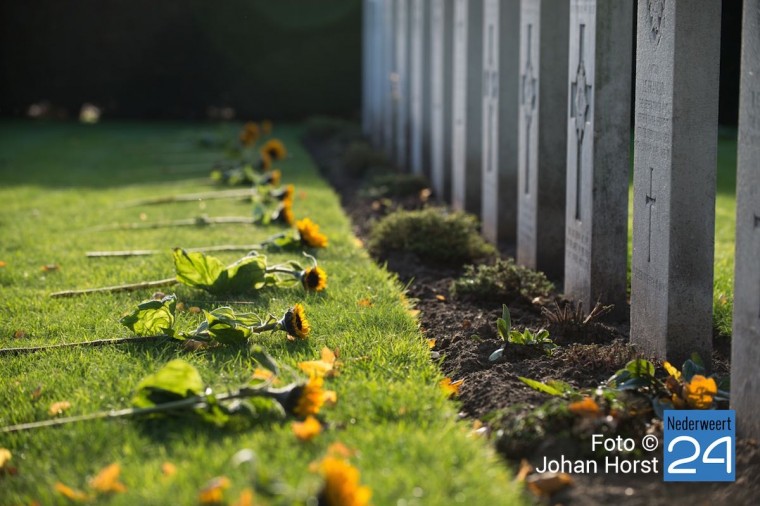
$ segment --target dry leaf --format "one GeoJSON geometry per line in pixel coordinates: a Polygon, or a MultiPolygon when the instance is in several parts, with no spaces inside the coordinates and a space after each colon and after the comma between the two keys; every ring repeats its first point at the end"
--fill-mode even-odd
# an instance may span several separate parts
{"type": "Polygon", "coordinates": [[[601,414],[600,407],[594,399],[590,397],[584,397],[582,400],[570,403],[568,407],[569,411],[574,414],[580,416],[593,417],[597,417],[601,414]]]}
{"type": "Polygon", "coordinates": [[[50,416],[54,416],[61,415],[64,411],[68,410],[71,406],[70,402],[66,401],[58,401],[60,402],[55,402],[50,405],[48,412],[50,416]]]}
{"type": "Polygon", "coordinates": [[[437,294],[436,297],[437,300],[442,302],[446,301],[446,297],[445,296],[441,294],[437,294]]]}
{"type": "Polygon", "coordinates": [[[525,481],[528,487],[535,495],[548,497],[565,488],[573,484],[573,479],[568,473],[542,473],[540,474],[533,474],[527,477],[525,481]]]}
{"type": "Polygon", "coordinates": [[[121,470],[119,463],[113,463],[104,468],[94,477],[89,482],[89,487],[100,493],[110,493],[115,492],[122,493],[126,491],[126,488],[124,484],[118,481],[121,470]]]}
{"type": "Polygon", "coordinates": [[[368,298],[363,298],[358,301],[357,304],[361,307],[367,308],[372,306],[373,305],[372,301],[368,298]]]}
{"type": "Polygon", "coordinates": [[[534,472],[534,468],[527,459],[522,459],[520,463],[520,467],[518,472],[515,478],[516,481],[520,482],[524,482],[528,476],[534,472]]]}
{"type": "Polygon", "coordinates": [[[3,268],[7,266],[5,265],[7,265],[5,261],[0,261],[0,268],[3,268]]]}
{"type": "Polygon", "coordinates": [[[32,400],[37,400],[42,394],[43,389],[42,385],[38,385],[31,393],[30,396],[32,400]]]}
{"type": "Polygon", "coordinates": [[[252,378],[256,380],[267,381],[272,380],[275,376],[273,372],[267,369],[261,368],[256,368],[253,373],[252,378]]]}
{"type": "Polygon", "coordinates": [[[458,395],[461,386],[464,380],[462,379],[456,381],[452,381],[451,378],[445,377],[439,384],[443,391],[449,396],[454,396],[458,395]]]}
{"type": "Polygon", "coordinates": [[[77,502],[84,502],[89,499],[88,495],[81,491],[73,489],[67,486],[60,482],[57,482],[54,487],[56,491],[65,497],[72,501],[77,502]]]}
{"type": "Polygon", "coordinates": [[[420,310],[418,309],[408,309],[407,311],[413,318],[417,318],[420,313],[420,310]]]}
{"type": "Polygon", "coordinates": [[[354,244],[359,248],[364,248],[364,242],[360,239],[356,237],[354,237],[353,240],[354,244]]]}
{"type": "Polygon", "coordinates": [[[192,314],[200,314],[202,311],[201,307],[193,306],[188,309],[188,311],[192,314]]]}
{"type": "Polygon", "coordinates": [[[337,360],[334,352],[326,347],[322,347],[320,360],[300,362],[297,366],[309,376],[314,375],[320,377],[333,377],[337,375],[337,369],[340,364],[337,360]]]}
{"type": "Polygon", "coordinates": [[[310,415],[302,422],[298,422],[296,421],[291,423],[292,430],[296,437],[301,441],[309,441],[321,433],[322,429],[321,423],[314,417],[310,415]]]}
{"type": "Polygon", "coordinates": [[[183,312],[186,310],[186,306],[185,303],[180,301],[176,303],[175,310],[177,312],[183,312]]]}
{"type": "Polygon", "coordinates": [[[0,470],[4,469],[9,461],[10,461],[12,457],[12,453],[7,449],[4,448],[0,448],[0,470]]]}
{"type": "Polygon", "coordinates": [[[59,270],[60,269],[58,265],[56,264],[49,264],[41,266],[41,271],[46,272],[54,272],[59,270]]]}
{"type": "Polygon", "coordinates": [[[329,445],[327,449],[327,455],[341,457],[348,459],[354,455],[355,451],[350,449],[344,444],[340,442],[336,442],[329,445]]]}
{"type": "Polygon", "coordinates": [[[198,500],[200,504],[214,504],[221,503],[224,499],[224,490],[228,489],[231,485],[229,478],[222,476],[220,477],[216,477],[209,481],[199,493],[198,500]]]}
{"type": "Polygon", "coordinates": [[[139,214],[139,220],[141,221],[145,221],[148,219],[148,215],[145,213],[143,212],[139,214]]]}
{"type": "Polygon", "coordinates": [[[22,330],[16,330],[13,335],[14,340],[15,339],[21,339],[29,337],[29,335],[26,331],[22,330]]]}
{"type": "Polygon", "coordinates": [[[437,340],[433,338],[427,340],[427,343],[430,349],[433,349],[436,345],[437,340]]]}
{"type": "Polygon", "coordinates": [[[161,467],[161,471],[163,476],[168,478],[173,476],[176,474],[177,470],[176,466],[170,462],[166,461],[162,463],[161,467]]]}
{"type": "Polygon", "coordinates": [[[254,491],[250,488],[244,488],[241,492],[238,499],[232,506],[254,506],[254,491]]]}

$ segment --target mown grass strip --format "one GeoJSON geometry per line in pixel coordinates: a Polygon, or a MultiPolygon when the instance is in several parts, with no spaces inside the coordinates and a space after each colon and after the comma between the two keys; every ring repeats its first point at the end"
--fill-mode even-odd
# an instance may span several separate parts
{"type": "MultiPolygon", "coordinates": [[[[2,436],[0,445],[11,450],[18,475],[1,477],[0,504],[66,502],[53,488],[58,481],[75,488],[86,487],[87,478],[114,461],[120,463],[127,492],[107,498],[109,504],[195,504],[202,486],[214,476],[227,476],[233,484],[226,494],[232,500],[259,475],[280,483],[289,495],[257,495],[257,504],[286,504],[319,490],[322,478],[309,471],[309,464],[323,457],[329,444],[339,441],[358,452],[351,460],[361,470],[361,482],[373,488],[373,504],[512,504],[520,501],[517,487],[483,442],[470,438],[464,424],[456,423],[456,408],[439,389],[440,373],[430,361],[428,347],[403,303],[399,284],[357,247],[335,193],[323,182],[297,140],[298,129],[277,126],[274,133],[285,141],[292,156],[280,165],[284,182],[296,184],[295,217],[312,217],[330,238],[329,247],[317,253],[319,264],[330,274],[326,293],[305,294],[301,288],[267,289],[252,297],[238,296],[221,302],[211,295],[180,285],[173,287],[181,301],[209,309],[225,303],[263,314],[279,314],[294,303],[303,302],[314,330],[308,341],[290,342],[275,334],[256,338],[274,357],[293,368],[300,361],[317,359],[323,345],[340,351],[341,375],[327,382],[338,394],[338,405],[321,413],[329,429],[308,444],[295,440],[289,422],[263,415],[253,430],[218,429],[185,419],[95,421],[2,436]],[[232,457],[246,448],[255,457],[235,466],[232,457]],[[174,477],[161,475],[165,461],[177,466],[174,477]]],[[[214,190],[194,170],[209,166],[214,157],[194,142],[208,127],[171,124],[103,124],[92,126],[50,123],[4,122],[0,124],[0,200],[0,260],[7,264],[0,271],[0,348],[91,341],[130,335],[117,321],[152,291],[89,295],[77,298],[49,298],[50,292],[164,278],[172,272],[171,248],[260,242],[281,229],[240,225],[129,230],[90,230],[127,222],[174,220],[205,214],[211,216],[248,215],[251,205],[235,200],[206,200],[129,208],[124,203],[158,196],[214,190]],[[167,254],[111,259],[87,259],[84,251],[150,249],[165,250],[167,254]]],[[[221,393],[251,378],[252,358],[249,348],[231,346],[192,353],[167,343],[129,343],[116,346],[78,347],[0,356],[0,426],[49,419],[48,407],[57,400],[70,402],[69,416],[126,408],[138,380],[175,358],[183,358],[199,369],[204,380],[221,393]]],[[[189,311],[179,313],[177,326],[194,327],[201,317],[189,311]]],[[[267,253],[273,264],[293,258],[293,254],[267,253]]],[[[218,256],[229,263],[240,255],[221,252],[218,256]]],[[[219,129],[234,136],[235,128],[219,129]]]]}

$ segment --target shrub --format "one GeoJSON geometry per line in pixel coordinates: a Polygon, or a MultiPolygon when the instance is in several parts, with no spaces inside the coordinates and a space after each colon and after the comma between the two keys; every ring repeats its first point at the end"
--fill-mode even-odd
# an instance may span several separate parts
{"type": "Polygon", "coordinates": [[[403,251],[415,253],[423,261],[438,263],[461,265],[463,263],[495,254],[494,247],[485,242],[478,232],[478,222],[474,216],[460,212],[449,213],[441,209],[429,208],[424,210],[406,211],[401,210],[390,214],[379,221],[372,229],[368,245],[371,252],[377,256],[382,257],[393,251],[403,251]]]}
{"type": "Polygon", "coordinates": [[[451,291],[456,297],[471,296],[483,301],[495,301],[509,304],[521,298],[528,301],[540,296],[547,296],[554,288],[553,284],[546,278],[545,274],[516,264],[513,258],[503,260],[499,259],[492,265],[469,265],[465,267],[464,274],[452,283],[451,291]]]}
{"type": "Polygon", "coordinates": [[[379,166],[388,166],[388,161],[384,154],[374,149],[365,141],[355,141],[348,145],[343,155],[342,165],[345,172],[351,175],[360,176],[367,172],[368,169],[379,166]]]}

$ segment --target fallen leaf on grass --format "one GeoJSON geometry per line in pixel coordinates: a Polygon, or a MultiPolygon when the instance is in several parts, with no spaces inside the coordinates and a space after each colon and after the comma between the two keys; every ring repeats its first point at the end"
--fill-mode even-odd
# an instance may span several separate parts
{"type": "Polygon", "coordinates": [[[12,454],[8,449],[4,448],[0,448],[0,470],[4,469],[9,461],[11,460],[12,456],[12,454]]]}
{"type": "Polygon", "coordinates": [[[198,500],[200,504],[214,504],[221,503],[224,499],[224,491],[231,486],[231,481],[225,475],[220,477],[216,477],[210,480],[199,493],[198,500]]]}
{"type": "Polygon", "coordinates": [[[231,506],[254,506],[254,491],[250,488],[246,488],[241,491],[238,500],[231,506]]]}
{"type": "Polygon", "coordinates": [[[257,380],[264,381],[268,381],[274,379],[275,375],[272,371],[262,368],[256,368],[252,375],[252,379],[257,380]]]}
{"type": "Polygon", "coordinates": [[[42,394],[43,389],[42,385],[38,385],[31,393],[30,396],[32,400],[36,400],[39,399],[42,394]]]}
{"type": "Polygon", "coordinates": [[[408,309],[407,311],[413,318],[417,318],[421,311],[417,309],[408,309]]]}
{"type": "Polygon", "coordinates": [[[90,488],[100,493],[110,493],[114,492],[121,493],[125,492],[126,488],[124,484],[118,481],[121,471],[119,463],[113,463],[104,468],[94,477],[89,482],[90,488]]]}
{"type": "Polygon", "coordinates": [[[356,237],[354,237],[353,240],[354,244],[359,248],[364,248],[364,242],[360,239],[356,237]]]}
{"type": "Polygon", "coordinates": [[[200,314],[202,311],[201,307],[193,306],[188,309],[188,311],[192,314],[200,314]]]}
{"type": "Polygon", "coordinates": [[[180,301],[176,303],[175,310],[177,312],[183,312],[187,310],[185,303],[180,301]]]}
{"type": "Polygon", "coordinates": [[[7,266],[5,265],[7,265],[5,261],[0,261],[0,268],[3,268],[7,266]]]}
{"type": "Polygon", "coordinates": [[[449,397],[458,395],[460,387],[463,383],[463,379],[452,381],[451,378],[445,377],[439,384],[442,389],[449,397]]]}
{"type": "Polygon", "coordinates": [[[55,490],[62,495],[68,499],[75,502],[84,502],[89,500],[89,496],[83,492],[69,487],[64,484],[58,481],[54,486],[55,490]]]}
{"type": "Polygon", "coordinates": [[[597,417],[600,415],[600,408],[594,399],[590,397],[586,397],[583,399],[569,404],[568,408],[570,412],[578,416],[597,417]]]}
{"type": "Polygon", "coordinates": [[[29,335],[26,331],[22,330],[15,330],[13,334],[13,338],[16,339],[21,339],[29,337],[29,335]]]}
{"type": "Polygon", "coordinates": [[[524,482],[528,476],[534,472],[534,468],[527,459],[522,459],[520,463],[520,467],[518,472],[515,478],[516,481],[520,482],[524,482]]]}
{"type": "Polygon", "coordinates": [[[50,405],[48,412],[50,416],[55,416],[63,414],[63,412],[71,408],[71,403],[67,401],[58,401],[60,402],[55,402],[50,405]]]}
{"type": "Polygon", "coordinates": [[[48,264],[41,266],[40,270],[44,272],[54,272],[60,270],[60,267],[56,264],[48,264]]]}
{"type": "Polygon", "coordinates": [[[361,307],[367,308],[372,306],[373,304],[371,300],[367,298],[363,298],[358,301],[357,304],[361,307]]]}
{"type": "Polygon", "coordinates": [[[176,466],[170,462],[167,461],[162,463],[161,467],[161,471],[163,476],[168,478],[173,476],[176,474],[177,470],[176,466]]]}
{"type": "Polygon", "coordinates": [[[303,441],[309,441],[318,435],[322,432],[322,425],[316,418],[310,415],[302,422],[298,422],[296,421],[291,423],[292,430],[298,440],[303,441]]]}
{"type": "Polygon", "coordinates": [[[548,497],[553,495],[559,491],[573,484],[573,479],[568,473],[542,473],[540,474],[532,474],[525,479],[528,489],[536,495],[541,496],[548,497]]]}
{"type": "Polygon", "coordinates": [[[433,349],[436,345],[436,339],[432,338],[427,340],[427,343],[430,349],[433,349]]]}
{"type": "Polygon", "coordinates": [[[338,368],[341,364],[337,360],[336,355],[333,351],[326,347],[321,350],[321,359],[319,360],[299,362],[298,367],[309,376],[314,375],[321,377],[333,377],[338,375],[338,368]]]}

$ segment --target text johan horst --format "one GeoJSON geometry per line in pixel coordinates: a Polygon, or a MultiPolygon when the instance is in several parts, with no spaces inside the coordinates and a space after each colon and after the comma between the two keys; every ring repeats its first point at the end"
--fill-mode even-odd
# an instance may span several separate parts
{"type": "MultiPolygon", "coordinates": [[[[552,472],[560,472],[580,474],[595,474],[601,472],[607,474],[613,473],[618,474],[660,474],[659,458],[654,457],[649,459],[635,460],[629,460],[618,455],[607,455],[602,463],[595,460],[567,459],[563,455],[558,459],[551,459],[544,457],[542,465],[536,468],[537,473],[552,472]]],[[[595,433],[592,437],[591,447],[593,452],[603,449],[608,452],[630,452],[636,449],[636,442],[632,439],[619,436],[615,438],[608,438],[595,433]]],[[[659,443],[656,437],[647,435],[643,437],[640,445],[643,450],[650,451],[656,449],[659,443]]]]}

